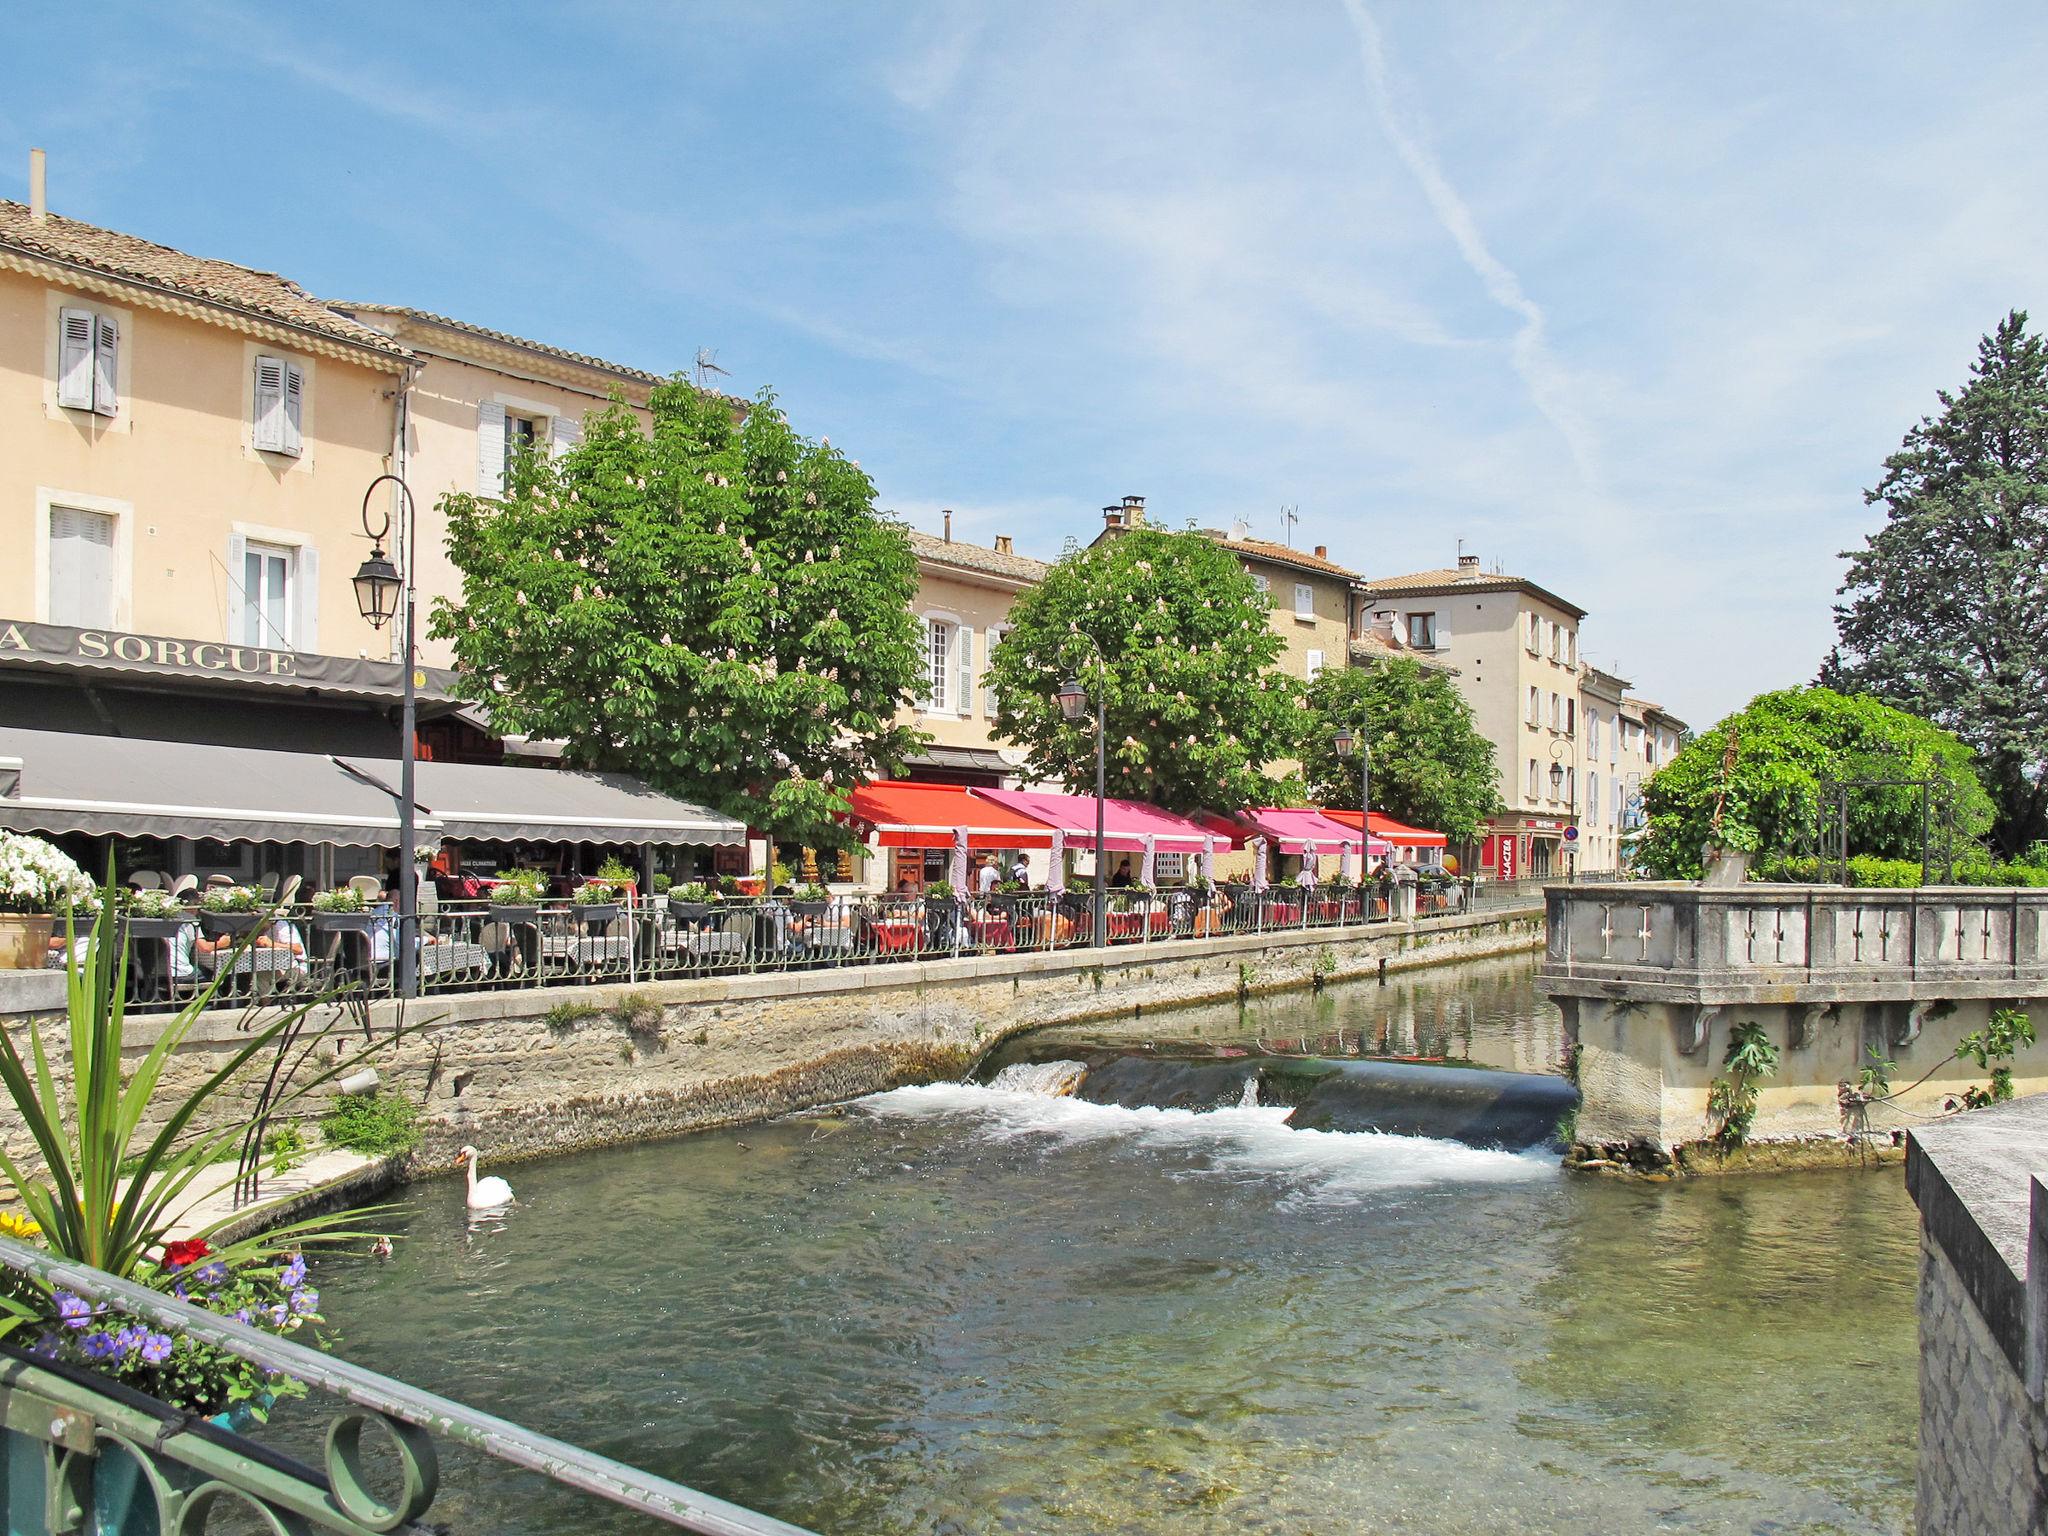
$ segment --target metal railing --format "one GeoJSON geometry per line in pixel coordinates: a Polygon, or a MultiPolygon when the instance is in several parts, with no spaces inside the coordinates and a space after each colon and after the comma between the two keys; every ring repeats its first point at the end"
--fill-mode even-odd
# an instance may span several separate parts
{"type": "MultiPolygon", "coordinates": [[[[709,1536],[808,1536],[799,1528],[247,1326],[109,1274],[0,1237],[0,1267],[283,1373],[349,1405],[327,1429],[323,1468],[311,1467],[105,1379],[12,1349],[0,1352],[0,1434],[41,1447],[45,1530],[200,1532],[214,1506],[224,1503],[255,1512],[260,1528],[280,1532],[314,1528],[356,1536],[416,1529],[440,1490],[434,1435],[667,1524],[709,1536]],[[109,1449],[137,1463],[157,1518],[115,1523],[99,1518],[92,1505],[109,1449]],[[363,1453],[365,1434],[374,1424],[395,1446],[399,1488],[381,1494],[373,1489],[363,1453]]],[[[10,1446],[1,1461],[11,1479],[36,1462],[10,1446]]],[[[24,1508],[23,1489],[9,1488],[10,1508],[24,1508]]]]}
{"type": "MultiPolygon", "coordinates": [[[[791,896],[737,897],[691,902],[672,895],[581,906],[562,899],[509,903],[443,901],[417,918],[416,970],[422,995],[890,964],[909,960],[1043,952],[1088,945],[1092,892],[999,892],[959,899],[852,893],[811,901],[791,896]]],[[[181,918],[129,920],[123,936],[131,951],[130,1006],[140,1011],[173,1009],[218,978],[215,1000],[220,1006],[395,995],[400,920],[393,912],[331,913],[292,908],[232,922],[204,912],[181,918]]],[[[1233,885],[1108,892],[1107,933],[1111,946],[1163,944],[1188,939],[1360,926],[1390,921],[1394,889],[1233,885]]],[[[1418,917],[1528,900],[1533,892],[1440,880],[1415,888],[1418,917]]]]}

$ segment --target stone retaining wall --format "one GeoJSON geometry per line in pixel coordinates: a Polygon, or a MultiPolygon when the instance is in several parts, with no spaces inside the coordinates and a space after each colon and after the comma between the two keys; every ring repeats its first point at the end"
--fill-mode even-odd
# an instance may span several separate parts
{"type": "MultiPolygon", "coordinates": [[[[409,1032],[378,1059],[386,1084],[427,1107],[420,1168],[446,1168],[461,1145],[473,1142],[491,1162],[755,1121],[896,1086],[960,1076],[1001,1039],[1036,1026],[1134,1014],[1333,980],[1536,948],[1542,943],[1541,909],[1528,907],[1431,918],[1403,924],[1180,941],[1154,946],[960,958],[809,972],[782,972],[613,987],[560,988],[454,995],[415,1002],[403,1016],[409,1032]]],[[[164,1073],[166,1094],[193,1087],[245,1039],[243,1014],[223,1010],[203,1017],[164,1073]]],[[[401,1024],[396,1003],[370,1007],[369,1028],[382,1037],[401,1024]]],[[[130,1051],[139,1055],[155,1038],[149,1021],[132,1021],[130,1051]]],[[[45,1044],[62,1056],[61,1030],[52,1023],[45,1044]]]]}

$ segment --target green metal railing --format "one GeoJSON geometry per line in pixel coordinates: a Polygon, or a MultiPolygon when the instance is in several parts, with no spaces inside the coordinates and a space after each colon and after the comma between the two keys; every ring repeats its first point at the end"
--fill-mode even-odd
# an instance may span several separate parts
{"type": "Polygon", "coordinates": [[[323,1531],[362,1536],[417,1530],[440,1488],[435,1436],[590,1494],[607,1503],[704,1536],[808,1536],[795,1527],[142,1287],[1,1237],[0,1266],[284,1373],[350,1405],[327,1426],[322,1469],[308,1466],[106,1379],[14,1352],[0,1352],[0,1504],[8,1532],[200,1535],[218,1507],[235,1509],[275,1536],[323,1531]],[[375,1432],[395,1451],[397,1488],[375,1491],[366,1447],[375,1432]]]}

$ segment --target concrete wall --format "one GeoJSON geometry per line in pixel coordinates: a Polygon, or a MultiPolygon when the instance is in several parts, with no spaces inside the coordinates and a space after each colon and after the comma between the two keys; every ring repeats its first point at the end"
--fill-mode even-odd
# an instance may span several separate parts
{"type": "MultiPolygon", "coordinates": [[[[750,1121],[909,1083],[959,1075],[1003,1037],[1037,1026],[1231,998],[1245,982],[1258,991],[1307,985],[1325,952],[1343,977],[1485,955],[1532,949],[1540,942],[1540,918],[1530,909],[1509,909],[1395,926],[1180,942],[1155,948],[975,958],[805,973],[782,973],[615,988],[573,988],[476,994],[427,1000],[410,1011],[416,1028],[381,1061],[388,1082],[426,1105],[430,1116],[423,1162],[442,1167],[466,1141],[495,1158],[536,1155],[750,1121]]],[[[241,1014],[224,1011],[204,1017],[166,1071],[166,1093],[185,1089],[219,1066],[243,1039],[241,1014]]],[[[152,1023],[139,1018],[131,1026],[130,1051],[139,1054],[156,1037],[152,1023]]],[[[371,1029],[387,1035],[399,1020],[395,1004],[371,1009],[371,1029]]],[[[32,1009],[28,981],[0,1002],[32,1009]]],[[[50,1023],[45,1042],[61,1055],[60,1031],[50,1023]]]]}

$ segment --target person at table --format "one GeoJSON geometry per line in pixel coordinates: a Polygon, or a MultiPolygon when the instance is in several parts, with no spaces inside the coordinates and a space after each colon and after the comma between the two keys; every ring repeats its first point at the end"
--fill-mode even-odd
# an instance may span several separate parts
{"type": "Polygon", "coordinates": [[[976,894],[986,897],[994,891],[1001,878],[996,859],[993,855],[986,855],[980,862],[976,875],[976,894]]]}
{"type": "Polygon", "coordinates": [[[1134,884],[1130,860],[1127,856],[1121,860],[1108,883],[1111,888],[1127,888],[1134,884]]]}

